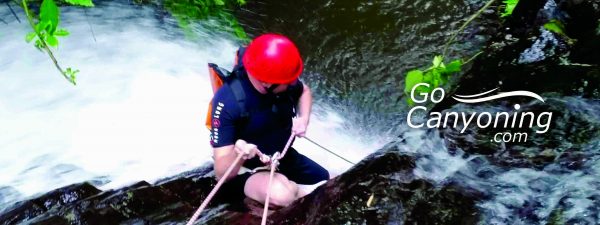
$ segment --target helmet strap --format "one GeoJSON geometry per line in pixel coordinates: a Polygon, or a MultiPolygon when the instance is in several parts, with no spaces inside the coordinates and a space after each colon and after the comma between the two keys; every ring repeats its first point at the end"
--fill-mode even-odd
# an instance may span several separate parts
{"type": "Polygon", "coordinates": [[[268,94],[274,94],[274,90],[280,85],[278,84],[273,84],[268,88],[266,89],[268,94]]]}

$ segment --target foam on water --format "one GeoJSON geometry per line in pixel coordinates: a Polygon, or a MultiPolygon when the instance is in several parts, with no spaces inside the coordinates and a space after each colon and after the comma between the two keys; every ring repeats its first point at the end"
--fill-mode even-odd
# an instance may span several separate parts
{"type": "MultiPolygon", "coordinates": [[[[419,177],[429,180],[436,184],[454,182],[466,188],[480,192],[485,197],[476,202],[481,214],[481,223],[486,224],[546,224],[557,218],[568,224],[597,224],[600,220],[600,204],[598,204],[600,193],[600,155],[587,158],[581,170],[575,171],[564,168],[556,164],[549,165],[542,170],[526,168],[503,168],[493,165],[482,156],[474,155],[467,157],[460,151],[455,154],[449,154],[448,150],[437,132],[428,133],[421,130],[413,130],[403,133],[404,142],[399,149],[404,152],[417,153],[418,157],[414,173],[419,177]],[[559,212],[558,216],[551,214],[559,212]]],[[[600,147],[600,140],[592,140],[583,152],[593,152],[600,147]]],[[[586,109],[590,106],[581,101],[573,104],[582,104],[586,109]]]]}
{"type": "MultiPolygon", "coordinates": [[[[47,56],[23,40],[29,29],[20,11],[22,23],[18,23],[6,6],[0,6],[0,17],[9,23],[2,25],[0,56],[0,150],[0,188],[15,190],[20,194],[0,194],[0,208],[11,202],[76,182],[93,180],[103,188],[115,188],[141,180],[151,181],[200,166],[210,161],[212,153],[209,143],[209,134],[203,124],[211,93],[206,64],[211,61],[227,68],[232,66],[237,45],[224,35],[193,43],[184,39],[174,22],[158,15],[153,8],[127,5],[112,2],[99,4],[92,10],[62,7],[62,26],[70,31],[71,35],[62,39],[56,55],[62,67],[73,67],[80,70],[77,87],[72,86],[60,76],[47,56]]],[[[359,139],[360,131],[347,133],[342,116],[317,106],[314,113],[324,116],[312,116],[308,136],[356,162],[374,150],[383,140],[359,139]]],[[[301,151],[321,163],[334,174],[339,174],[351,166],[303,140],[298,140],[295,146],[301,151]]]]}

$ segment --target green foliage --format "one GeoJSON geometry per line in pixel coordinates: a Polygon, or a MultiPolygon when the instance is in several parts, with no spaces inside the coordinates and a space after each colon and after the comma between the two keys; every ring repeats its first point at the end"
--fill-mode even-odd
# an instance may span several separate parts
{"type": "MultiPolygon", "coordinates": [[[[414,69],[410,71],[406,74],[405,81],[404,93],[409,97],[411,91],[417,84],[422,83],[428,83],[430,87],[420,86],[415,89],[416,94],[427,93],[431,92],[435,88],[442,85],[446,84],[450,75],[460,72],[463,64],[461,60],[455,60],[451,62],[446,65],[443,61],[444,57],[440,55],[436,55],[432,62],[432,66],[425,70],[414,69]]],[[[409,105],[414,105],[414,103],[410,97],[406,98],[409,105]]]]}
{"type": "Polygon", "coordinates": [[[92,1],[90,0],[66,0],[64,1],[72,5],[82,6],[89,7],[93,7],[94,5],[92,1]]]}
{"type": "Polygon", "coordinates": [[[554,19],[552,19],[552,20],[544,24],[543,27],[548,30],[557,34],[562,35],[566,35],[564,31],[565,29],[564,24],[558,20],[554,19]]]}
{"type": "Polygon", "coordinates": [[[76,76],[78,72],[79,74],[79,70],[74,70],[70,67],[63,71],[67,76],[68,80],[73,84],[76,85],[76,76]]]}
{"type": "Polygon", "coordinates": [[[512,15],[512,13],[519,1],[520,0],[504,0],[503,3],[505,4],[504,11],[501,15],[501,17],[507,17],[511,15],[512,15]]]}
{"type": "Polygon", "coordinates": [[[177,19],[179,25],[184,31],[187,37],[192,39],[196,39],[195,33],[192,28],[192,25],[195,21],[212,19],[212,23],[208,22],[202,24],[210,30],[215,30],[222,31],[233,34],[237,38],[242,41],[248,41],[249,39],[247,35],[235,17],[228,10],[234,7],[246,4],[246,0],[165,0],[164,5],[167,10],[177,19]]]}
{"type": "Polygon", "coordinates": [[[40,50],[44,48],[44,43],[52,47],[58,47],[59,42],[57,37],[66,36],[70,33],[67,30],[59,28],[60,19],[59,17],[60,13],[59,9],[54,0],[44,0],[40,6],[39,19],[38,23],[34,25],[34,31],[27,34],[25,39],[28,43],[35,40],[35,46],[40,50]]]}
{"type": "Polygon", "coordinates": [[[46,31],[52,35],[58,26],[59,22],[59,10],[56,4],[53,0],[43,0],[43,1],[40,8],[40,13],[39,18],[40,20],[36,28],[37,28],[39,32],[46,31]]]}
{"type": "Polygon", "coordinates": [[[39,21],[34,27],[34,32],[30,33],[26,35],[26,41],[29,42],[35,40],[35,46],[39,49],[43,49],[44,45],[42,41],[50,46],[54,47],[58,47],[58,40],[55,36],[55,32],[57,31],[60,21],[59,16],[59,10],[56,4],[53,0],[44,0],[40,6],[39,21]]]}
{"type": "MultiPolygon", "coordinates": [[[[445,85],[448,81],[449,76],[460,72],[463,65],[468,63],[482,53],[482,52],[477,53],[469,59],[463,62],[461,59],[452,61],[446,65],[444,63],[444,58],[448,52],[450,44],[452,44],[458,35],[460,33],[473,21],[495,2],[495,0],[489,0],[485,5],[472,15],[461,26],[450,38],[445,44],[441,55],[436,55],[432,62],[433,65],[424,71],[419,69],[410,70],[405,77],[405,81],[404,92],[406,96],[410,96],[410,93],[415,86],[420,83],[425,83],[429,84],[429,87],[420,86],[415,89],[416,94],[428,93],[437,87],[445,85]]],[[[518,3],[518,0],[505,0],[504,3],[506,4],[503,16],[507,16],[510,15],[518,3]]],[[[410,97],[406,97],[408,104],[412,106],[414,103],[410,97]]]]}
{"type": "MultiPolygon", "coordinates": [[[[27,43],[34,41],[36,47],[41,50],[45,50],[54,63],[55,66],[68,81],[75,85],[76,83],[76,74],[80,71],[69,68],[63,71],[51,50],[50,47],[58,47],[59,42],[57,37],[62,37],[70,35],[67,30],[59,28],[60,18],[60,11],[55,1],[53,0],[43,0],[39,8],[38,22],[34,24],[34,16],[30,14],[29,9],[27,4],[27,0],[22,0],[22,4],[29,23],[34,31],[29,33],[25,36],[25,40],[27,43]]],[[[94,5],[91,0],[66,0],[66,2],[73,5],[86,6],[90,7],[94,5]]]]}
{"type": "Polygon", "coordinates": [[[565,32],[565,28],[564,24],[560,21],[555,19],[553,19],[543,25],[543,27],[547,30],[557,34],[558,35],[565,39],[566,39],[567,43],[572,45],[573,44],[576,42],[576,39],[573,39],[568,36],[567,35],[565,32]]]}

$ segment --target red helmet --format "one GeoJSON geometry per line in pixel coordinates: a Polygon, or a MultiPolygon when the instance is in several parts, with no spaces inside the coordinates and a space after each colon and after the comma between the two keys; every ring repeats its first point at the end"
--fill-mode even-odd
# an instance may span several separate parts
{"type": "Polygon", "coordinates": [[[276,34],[264,34],[254,39],[247,48],[242,59],[244,66],[249,74],[255,78],[263,82],[278,84],[285,84],[290,83],[297,79],[303,70],[303,63],[298,50],[294,43],[285,36],[276,34]]]}

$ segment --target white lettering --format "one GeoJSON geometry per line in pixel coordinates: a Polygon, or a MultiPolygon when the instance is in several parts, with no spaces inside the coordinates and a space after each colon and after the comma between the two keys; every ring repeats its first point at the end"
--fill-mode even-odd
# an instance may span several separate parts
{"type": "Polygon", "coordinates": [[[411,122],[412,114],[416,109],[421,109],[425,111],[426,109],[425,107],[421,106],[415,106],[417,107],[413,107],[409,112],[407,118],[407,122],[410,127],[415,128],[419,128],[424,126],[424,124],[416,125],[415,125],[411,122]]]}
{"type": "Polygon", "coordinates": [[[418,95],[424,96],[424,98],[420,100],[417,100],[415,96],[414,96],[416,88],[420,87],[421,86],[429,87],[429,84],[425,83],[420,83],[416,85],[411,89],[410,98],[411,98],[413,102],[418,103],[422,103],[426,102],[428,97],[428,93],[421,93],[418,95]]]}

